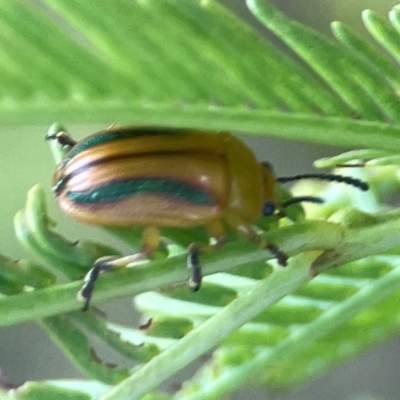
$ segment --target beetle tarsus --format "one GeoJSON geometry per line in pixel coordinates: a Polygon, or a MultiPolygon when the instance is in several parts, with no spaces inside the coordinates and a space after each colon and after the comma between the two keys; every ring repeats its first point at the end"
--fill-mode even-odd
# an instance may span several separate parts
{"type": "Polygon", "coordinates": [[[82,298],[84,301],[84,306],[82,307],[82,311],[84,312],[88,311],[88,310],[90,306],[90,302],[91,296],[85,298],[82,292],[82,289],[81,292],[79,294],[82,298]]]}
{"type": "Polygon", "coordinates": [[[89,271],[85,277],[84,282],[85,282],[78,294],[78,298],[84,300],[84,305],[81,311],[87,311],[89,308],[91,299],[95,284],[100,274],[104,271],[108,270],[113,267],[112,262],[119,257],[102,257],[95,262],[93,267],[89,271]]]}
{"type": "Polygon", "coordinates": [[[45,140],[57,140],[58,143],[63,146],[67,146],[72,148],[77,142],[70,137],[66,132],[60,131],[61,132],[51,133],[53,134],[48,134],[45,136],[45,140]]]}
{"type": "Polygon", "coordinates": [[[277,260],[278,264],[282,266],[287,266],[287,263],[288,257],[285,253],[280,250],[279,249],[276,245],[272,244],[267,244],[265,248],[270,251],[277,260]]]}
{"type": "Polygon", "coordinates": [[[202,273],[199,261],[200,247],[198,244],[193,244],[189,247],[187,263],[187,267],[191,270],[191,276],[189,280],[189,285],[192,291],[197,291],[200,289],[202,280],[202,273]]]}

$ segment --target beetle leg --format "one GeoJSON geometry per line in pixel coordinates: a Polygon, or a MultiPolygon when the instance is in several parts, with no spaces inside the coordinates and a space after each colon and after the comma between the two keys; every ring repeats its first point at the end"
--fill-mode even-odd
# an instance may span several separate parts
{"type": "Polygon", "coordinates": [[[250,240],[258,244],[261,248],[266,249],[275,257],[278,263],[282,266],[286,266],[288,257],[285,253],[280,250],[275,244],[269,242],[265,239],[259,236],[253,226],[249,225],[241,225],[239,232],[243,234],[250,240]]]}
{"type": "Polygon", "coordinates": [[[209,236],[215,239],[215,243],[213,244],[206,245],[198,243],[193,243],[189,246],[188,251],[188,255],[187,266],[191,271],[191,276],[189,280],[189,286],[194,292],[200,289],[202,278],[201,265],[200,267],[199,258],[200,254],[205,254],[210,253],[222,247],[226,242],[225,231],[223,226],[220,221],[215,221],[206,226],[209,236]]]}
{"type": "Polygon", "coordinates": [[[47,134],[45,137],[45,140],[57,140],[58,143],[63,146],[68,146],[66,147],[72,148],[77,142],[70,137],[66,132],[62,131],[51,134],[47,134]]]}
{"type": "Polygon", "coordinates": [[[265,239],[260,236],[252,225],[244,222],[237,214],[233,213],[226,213],[225,218],[227,223],[240,234],[246,237],[250,240],[258,244],[261,248],[269,250],[272,255],[276,258],[278,263],[282,266],[286,266],[288,257],[285,253],[280,250],[275,244],[269,242],[265,239]]]}
{"type": "Polygon", "coordinates": [[[189,280],[189,287],[194,291],[198,291],[200,288],[202,279],[202,275],[201,268],[199,262],[199,257],[201,250],[202,245],[198,243],[192,243],[188,249],[188,253],[187,266],[191,271],[191,276],[189,280]]]}
{"type": "Polygon", "coordinates": [[[270,251],[270,252],[276,259],[279,265],[283,266],[287,266],[287,264],[288,256],[283,252],[275,245],[271,243],[266,242],[266,240],[261,239],[260,244],[261,242],[261,247],[266,249],[270,251]]]}
{"type": "Polygon", "coordinates": [[[110,269],[115,268],[126,267],[128,264],[145,259],[149,255],[157,249],[160,241],[160,234],[158,229],[151,227],[144,229],[142,236],[142,247],[141,251],[130,255],[121,257],[115,256],[110,256],[99,258],[94,264],[85,277],[84,284],[78,294],[78,299],[84,301],[84,305],[82,309],[84,311],[88,310],[96,281],[101,273],[110,269]]]}

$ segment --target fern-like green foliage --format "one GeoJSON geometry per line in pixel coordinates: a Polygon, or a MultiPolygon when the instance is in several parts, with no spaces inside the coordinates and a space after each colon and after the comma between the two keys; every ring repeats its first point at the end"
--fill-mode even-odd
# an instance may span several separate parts
{"type": "MultiPolygon", "coordinates": [[[[266,385],[271,388],[289,388],[318,376],[343,361],[399,332],[400,246],[400,209],[388,205],[392,196],[399,193],[400,105],[399,99],[400,7],[390,11],[390,22],[371,11],[363,12],[363,22],[378,46],[368,43],[338,21],[332,25],[335,42],[289,19],[264,0],[247,0],[247,5],[256,18],[303,60],[302,64],[280,51],[216,1],[148,0],[96,0],[44,0],[40,5],[19,1],[5,1],[0,10],[2,38],[0,46],[0,117],[4,125],[50,123],[60,119],[69,123],[140,124],[229,130],[360,149],[328,160],[319,160],[319,166],[333,166],[356,161],[363,166],[340,171],[368,181],[372,189],[367,194],[342,185],[297,185],[295,193],[327,198],[325,205],[307,205],[305,220],[283,218],[279,224],[262,219],[257,223],[263,235],[292,257],[288,269],[267,261],[269,255],[252,244],[234,237],[222,250],[201,258],[205,279],[201,291],[192,295],[184,284],[187,279],[185,247],[191,242],[206,239],[200,230],[164,230],[169,246],[149,262],[101,276],[92,301],[95,305],[117,296],[135,295],[135,306],[150,321],[139,329],[107,323],[92,311],[82,315],[76,295],[82,284],[81,278],[99,256],[119,253],[113,248],[88,241],[71,242],[58,234],[47,212],[44,190],[38,185],[29,192],[26,207],[14,218],[19,241],[43,259],[44,266],[24,260],[16,262],[2,255],[0,262],[0,326],[35,320],[83,373],[94,380],[83,382],[26,383],[13,394],[18,399],[193,399],[217,399],[247,385],[266,385]],[[161,383],[213,348],[209,359],[174,395],[154,392],[161,383]],[[111,367],[94,357],[87,334],[94,335],[133,362],[133,368],[111,367]],[[49,267],[63,273],[72,282],[59,285],[49,267]]],[[[139,246],[137,230],[111,229],[112,233],[127,243],[139,246]]]]}

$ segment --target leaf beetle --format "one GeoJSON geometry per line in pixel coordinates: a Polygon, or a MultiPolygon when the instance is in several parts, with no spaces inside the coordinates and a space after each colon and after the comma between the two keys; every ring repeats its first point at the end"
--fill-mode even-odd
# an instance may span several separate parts
{"type": "Polygon", "coordinates": [[[199,261],[200,254],[216,250],[226,243],[225,225],[270,251],[281,266],[287,265],[287,257],[278,247],[259,236],[253,224],[262,215],[272,215],[295,203],[306,201],[323,202],[318,198],[310,196],[293,198],[285,203],[279,203],[277,191],[278,184],[306,178],[343,182],[365,191],[369,188],[365,182],[349,177],[330,174],[304,174],[291,177],[276,178],[269,163],[257,161],[252,151],[236,137],[226,132],[155,127],[125,126],[106,129],[76,142],[63,129],[46,135],[46,140],[55,140],[67,150],[54,175],[54,192],[61,210],[77,221],[100,226],[143,226],[141,251],[127,256],[119,257],[103,257],[96,261],[86,277],[85,282],[79,294],[84,303],[84,310],[88,309],[95,283],[100,273],[111,268],[120,267],[145,258],[158,248],[161,238],[158,228],[163,227],[186,228],[202,226],[215,241],[211,244],[192,243],[188,249],[188,266],[191,271],[189,285],[194,291],[200,288],[202,276],[199,261]]]}

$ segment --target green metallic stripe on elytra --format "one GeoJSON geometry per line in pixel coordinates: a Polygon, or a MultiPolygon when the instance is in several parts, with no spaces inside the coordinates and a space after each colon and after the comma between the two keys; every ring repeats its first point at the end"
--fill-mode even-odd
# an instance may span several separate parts
{"type": "Polygon", "coordinates": [[[215,199],[210,195],[199,188],[185,182],[160,178],[138,178],[134,179],[119,180],[94,188],[89,191],[74,192],[67,191],[66,194],[71,201],[78,204],[98,204],[112,202],[118,202],[132,196],[146,194],[156,194],[163,195],[174,198],[178,200],[193,203],[197,205],[202,205],[207,206],[216,204],[215,199]]]}
{"type": "Polygon", "coordinates": [[[109,142],[126,139],[139,137],[144,136],[152,136],[164,134],[171,134],[184,131],[184,129],[169,128],[147,127],[139,127],[137,128],[132,127],[124,129],[105,131],[101,133],[90,136],[88,138],[84,139],[71,149],[72,150],[68,153],[64,162],[68,162],[70,160],[75,156],[80,153],[90,148],[109,142]]]}

